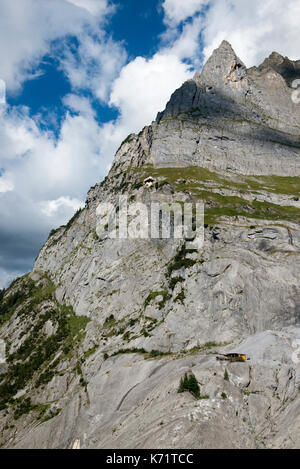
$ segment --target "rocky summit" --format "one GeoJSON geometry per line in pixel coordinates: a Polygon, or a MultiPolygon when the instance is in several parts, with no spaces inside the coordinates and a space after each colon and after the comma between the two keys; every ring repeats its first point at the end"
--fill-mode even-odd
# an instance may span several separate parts
{"type": "Polygon", "coordinates": [[[0,335],[3,358],[0,362],[0,445],[6,448],[300,448],[300,105],[295,96],[295,80],[300,79],[300,61],[292,61],[274,52],[260,66],[248,69],[225,40],[198,73],[174,92],[164,111],[158,113],[155,121],[139,133],[131,135],[121,144],[107,178],[89,190],[84,209],[76,213],[67,225],[51,232],[36,261],[32,272],[14,281],[8,289],[0,293],[0,335]],[[131,205],[138,203],[148,207],[155,203],[168,209],[170,202],[180,207],[187,203],[204,203],[204,243],[201,249],[189,249],[189,239],[164,238],[130,239],[111,236],[109,222],[98,214],[97,207],[104,202],[120,213],[125,199],[131,205]],[[239,361],[225,356],[229,353],[247,355],[239,361]]]}

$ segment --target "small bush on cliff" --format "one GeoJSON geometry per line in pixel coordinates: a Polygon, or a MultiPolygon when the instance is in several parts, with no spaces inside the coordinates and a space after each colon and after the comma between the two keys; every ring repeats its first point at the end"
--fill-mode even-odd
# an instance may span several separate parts
{"type": "Polygon", "coordinates": [[[181,269],[182,268],[188,269],[189,268],[196,264],[196,260],[191,259],[186,257],[187,254],[191,254],[195,252],[197,252],[197,250],[191,249],[187,249],[185,245],[186,244],[182,245],[173,259],[169,264],[167,270],[167,277],[169,277],[170,278],[173,272],[181,269]]]}
{"type": "Polygon", "coordinates": [[[188,376],[186,372],[184,378],[181,378],[180,383],[178,390],[178,393],[182,393],[186,391],[190,392],[195,397],[198,399],[200,398],[200,388],[197,380],[193,373],[189,375],[188,376]]]}

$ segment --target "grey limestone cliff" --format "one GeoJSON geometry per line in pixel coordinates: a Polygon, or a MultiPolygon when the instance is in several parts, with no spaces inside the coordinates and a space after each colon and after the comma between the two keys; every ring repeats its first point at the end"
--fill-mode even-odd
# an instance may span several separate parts
{"type": "Polygon", "coordinates": [[[198,74],[175,91],[163,112],[137,135],[133,133],[121,144],[107,178],[89,190],[84,210],[78,212],[68,224],[52,232],[37,258],[32,273],[14,282],[10,288],[1,294],[0,337],[5,342],[7,358],[0,370],[0,442],[4,448],[288,448],[300,448],[300,367],[298,357],[300,338],[300,195],[300,105],[291,100],[293,80],[300,77],[299,64],[274,53],[259,66],[247,69],[225,40],[198,74]],[[110,239],[106,224],[99,227],[96,212],[99,202],[109,202],[119,209],[119,195],[126,195],[131,203],[205,202],[205,239],[203,249],[196,251],[187,250],[185,240],[163,239],[110,239]],[[178,393],[179,382],[185,373],[194,374],[200,385],[200,399],[188,392],[178,393]],[[245,352],[249,358],[246,363],[229,363],[216,360],[216,354],[230,352],[245,352]],[[143,183],[149,175],[155,181],[149,185],[143,183]]]}

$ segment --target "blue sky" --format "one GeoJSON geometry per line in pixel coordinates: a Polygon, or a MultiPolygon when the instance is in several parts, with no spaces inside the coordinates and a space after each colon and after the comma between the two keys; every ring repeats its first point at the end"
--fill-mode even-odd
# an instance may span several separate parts
{"type": "Polygon", "coordinates": [[[137,56],[151,56],[155,53],[159,46],[160,40],[160,36],[165,30],[165,25],[162,23],[164,18],[162,5],[156,0],[147,0],[146,2],[133,0],[127,0],[126,2],[122,2],[116,12],[113,16],[110,25],[114,40],[125,42],[129,57],[133,58],[137,56]]]}
{"type": "Polygon", "coordinates": [[[121,142],[129,133],[136,132],[156,118],[157,113],[163,109],[173,91],[200,69],[213,50],[225,39],[229,40],[240,57],[248,66],[258,64],[274,50],[295,59],[300,58],[299,37],[300,0],[272,0],[268,2],[239,0],[130,0],[123,1],[102,0],[0,0],[0,83],[6,87],[6,104],[0,104],[0,287],[6,285],[14,278],[32,269],[34,259],[51,229],[65,223],[84,202],[89,187],[102,180],[107,173],[115,152],[121,142]]]}

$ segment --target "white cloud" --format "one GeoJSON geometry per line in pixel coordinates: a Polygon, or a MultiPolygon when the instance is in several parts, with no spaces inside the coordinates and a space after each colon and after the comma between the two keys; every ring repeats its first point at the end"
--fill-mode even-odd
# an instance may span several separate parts
{"type": "Polygon", "coordinates": [[[4,80],[0,79],[0,105],[6,104],[6,84],[4,80]]]}
{"type": "Polygon", "coordinates": [[[0,38],[0,78],[6,81],[8,90],[19,90],[24,80],[32,78],[32,70],[39,65],[41,57],[50,52],[52,41],[61,40],[67,36],[76,36],[80,44],[84,46],[85,42],[93,38],[97,41],[101,40],[105,42],[99,26],[113,10],[107,0],[50,0],[20,0],[16,1],[6,0],[0,0],[0,15],[1,19],[0,38]]]}
{"type": "Polygon", "coordinates": [[[69,197],[60,197],[55,200],[52,200],[40,202],[41,212],[47,216],[51,218],[54,214],[56,216],[58,215],[65,218],[69,214],[70,208],[73,213],[80,208],[82,208],[84,205],[82,201],[78,199],[72,199],[69,197]]]}
{"type": "Polygon", "coordinates": [[[2,288],[6,288],[12,281],[24,274],[24,272],[16,271],[8,272],[7,270],[0,268],[0,289],[2,288]]]}
{"type": "Polygon", "coordinates": [[[6,170],[10,171],[15,190],[19,193],[26,194],[36,200],[51,200],[61,196],[81,197],[85,195],[90,183],[97,180],[105,174],[102,168],[103,160],[100,153],[101,145],[99,133],[100,127],[91,113],[71,116],[68,112],[62,125],[58,142],[50,132],[42,132],[35,123],[26,113],[19,110],[20,114],[15,111],[8,110],[6,114],[2,116],[0,122],[3,139],[0,151],[0,159],[6,170]]]}
{"type": "Polygon", "coordinates": [[[125,63],[127,56],[123,46],[115,42],[110,38],[94,39],[96,38],[85,34],[78,47],[76,56],[71,50],[66,49],[64,55],[61,59],[61,66],[66,74],[74,89],[87,89],[91,90],[96,98],[102,101],[108,100],[111,84],[118,75],[122,67],[125,63]]]}
{"type": "Polygon", "coordinates": [[[88,98],[83,97],[75,94],[68,94],[63,98],[63,102],[64,106],[77,113],[82,115],[86,115],[94,117],[95,115],[95,111],[94,111],[88,98]]]}
{"type": "Polygon", "coordinates": [[[187,0],[183,2],[179,0],[165,0],[163,6],[166,16],[166,21],[171,30],[181,22],[201,11],[201,24],[198,23],[201,36],[205,59],[209,58],[213,50],[219,46],[223,39],[228,40],[240,57],[248,67],[259,64],[274,50],[296,61],[300,56],[299,26],[300,10],[300,0],[267,0],[263,2],[259,0],[213,0],[187,0]],[[203,6],[210,6],[204,10],[203,6]]]}
{"type": "Polygon", "coordinates": [[[14,189],[14,185],[12,181],[11,180],[11,174],[10,174],[6,172],[2,175],[0,175],[0,193],[3,193],[11,191],[14,189]]]}
{"type": "Polygon", "coordinates": [[[73,4],[76,6],[86,10],[91,14],[96,16],[102,14],[103,14],[103,12],[108,10],[108,5],[106,0],[67,0],[68,2],[73,4]]]}
{"type": "Polygon", "coordinates": [[[199,35],[201,31],[203,24],[203,19],[200,17],[195,17],[190,23],[186,23],[183,27],[179,35],[175,36],[173,41],[166,48],[166,52],[171,55],[173,55],[182,61],[186,59],[193,65],[194,69],[199,69],[201,65],[201,50],[199,44],[199,35]]]}
{"type": "Polygon", "coordinates": [[[168,24],[174,26],[185,20],[201,10],[203,7],[209,3],[209,0],[165,0],[163,3],[163,7],[166,17],[165,19],[168,24]]]}
{"type": "Polygon", "coordinates": [[[119,108],[121,114],[121,118],[132,131],[135,131],[154,120],[158,111],[162,110],[169,98],[171,93],[182,84],[185,80],[190,78],[192,75],[187,64],[180,61],[176,55],[158,53],[148,60],[142,57],[138,57],[123,68],[119,76],[115,81],[112,88],[110,103],[119,108]]]}
{"type": "MultiPolygon", "coordinates": [[[[2,142],[0,150],[0,157],[1,165],[7,170],[0,176],[0,217],[2,221],[1,225],[19,232],[29,223],[29,229],[34,226],[44,232],[52,227],[65,223],[82,203],[91,184],[98,182],[106,174],[106,168],[109,163],[101,153],[100,128],[92,113],[83,112],[79,115],[73,115],[67,114],[63,123],[58,142],[51,133],[41,131],[23,109],[13,110],[7,108],[7,112],[0,115],[0,123],[2,142]]],[[[88,111],[88,103],[69,97],[72,107],[82,105],[88,111]]]]}

